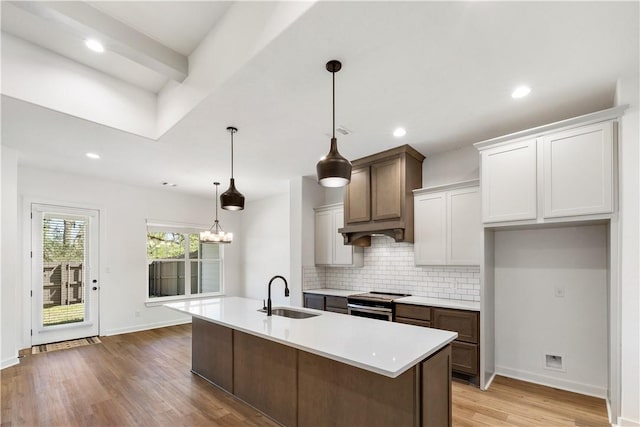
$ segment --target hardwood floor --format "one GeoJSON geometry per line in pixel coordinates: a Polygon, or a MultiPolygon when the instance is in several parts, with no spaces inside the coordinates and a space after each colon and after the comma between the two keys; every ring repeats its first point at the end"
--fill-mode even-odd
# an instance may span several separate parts
{"type": "MultiPolygon", "coordinates": [[[[275,426],[274,422],[237,399],[190,373],[191,355],[191,324],[102,338],[103,343],[71,349],[34,355],[26,354],[19,365],[1,370],[1,426],[120,426],[130,425],[153,426],[275,426]]],[[[486,393],[474,387],[457,382],[453,384],[453,416],[455,426],[608,426],[605,404],[603,400],[509,379],[498,377],[486,393]]]]}

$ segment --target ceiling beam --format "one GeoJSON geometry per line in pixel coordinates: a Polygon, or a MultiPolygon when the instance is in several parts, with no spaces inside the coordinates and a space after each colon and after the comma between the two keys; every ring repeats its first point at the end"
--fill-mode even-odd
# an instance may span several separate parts
{"type": "Polygon", "coordinates": [[[92,38],[99,39],[108,50],[121,55],[178,82],[183,82],[188,74],[188,57],[178,53],[116,19],[82,2],[47,2],[11,1],[12,4],[40,17],[56,23],[66,30],[83,39],[92,38]]]}

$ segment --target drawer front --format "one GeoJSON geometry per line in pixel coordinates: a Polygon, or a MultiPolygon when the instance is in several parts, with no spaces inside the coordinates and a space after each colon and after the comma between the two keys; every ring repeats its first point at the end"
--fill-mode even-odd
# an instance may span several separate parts
{"type": "Polygon", "coordinates": [[[336,311],[329,308],[347,311],[347,297],[325,296],[325,305],[327,311],[336,311]]]}
{"type": "Polygon", "coordinates": [[[452,344],[452,370],[454,371],[472,375],[479,375],[478,357],[478,347],[477,345],[454,341],[452,344]]]}
{"type": "Polygon", "coordinates": [[[325,310],[325,296],[323,295],[310,294],[304,293],[304,307],[320,310],[325,310]]]}
{"type": "Polygon", "coordinates": [[[408,318],[420,320],[425,321],[431,321],[431,307],[421,306],[417,305],[403,304],[395,304],[395,313],[397,317],[408,318]]]}
{"type": "Polygon", "coordinates": [[[344,314],[348,314],[348,310],[334,307],[331,307],[327,306],[325,311],[330,312],[332,312],[344,314]]]}
{"type": "Polygon", "coordinates": [[[458,336],[457,340],[471,343],[478,344],[479,340],[479,313],[475,312],[447,309],[433,308],[433,324],[435,328],[457,332],[458,336]]]}
{"type": "Polygon", "coordinates": [[[396,316],[395,318],[395,322],[408,324],[425,327],[431,327],[431,322],[429,321],[420,320],[411,318],[400,317],[396,316]]]}

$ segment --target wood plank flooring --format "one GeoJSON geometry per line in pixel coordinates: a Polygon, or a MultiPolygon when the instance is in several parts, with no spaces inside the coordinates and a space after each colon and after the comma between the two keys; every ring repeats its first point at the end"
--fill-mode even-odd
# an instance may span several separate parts
{"type": "MultiPolygon", "coordinates": [[[[19,365],[1,370],[1,426],[7,426],[194,426],[275,426],[274,422],[239,400],[190,373],[191,355],[191,324],[101,338],[104,343],[60,351],[34,355],[26,354],[19,365]]],[[[608,426],[605,404],[603,400],[509,379],[498,377],[487,393],[456,381],[453,385],[453,416],[455,426],[608,426]]]]}

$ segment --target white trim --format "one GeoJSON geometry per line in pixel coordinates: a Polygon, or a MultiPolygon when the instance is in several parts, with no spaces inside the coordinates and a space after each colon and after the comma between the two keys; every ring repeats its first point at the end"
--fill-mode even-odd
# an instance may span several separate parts
{"type": "Polygon", "coordinates": [[[5,359],[0,362],[0,370],[13,366],[18,365],[20,362],[18,357],[12,357],[5,359]]]}
{"type": "Polygon", "coordinates": [[[174,320],[158,322],[140,325],[111,329],[105,331],[100,336],[107,336],[123,334],[143,331],[153,329],[166,327],[179,325],[184,324],[191,323],[192,319],[191,317],[174,320]]]}
{"type": "Polygon", "coordinates": [[[488,390],[490,386],[495,378],[497,374],[494,372],[490,377],[489,379],[484,386],[483,392],[484,391],[488,390]]]}
{"type": "Polygon", "coordinates": [[[564,120],[541,126],[478,142],[473,144],[478,150],[482,150],[490,146],[492,147],[501,143],[508,142],[513,142],[518,139],[543,136],[548,133],[571,128],[609,120],[613,120],[621,117],[629,105],[622,105],[564,120]]]}
{"type": "Polygon", "coordinates": [[[625,427],[639,427],[640,425],[640,421],[634,421],[623,417],[619,417],[617,421],[617,424],[614,424],[614,426],[625,427]]]}
{"type": "Polygon", "coordinates": [[[214,297],[223,297],[226,295],[223,292],[217,293],[210,292],[212,293],[191,294],[189,297],[185,296],[177,296],[157,297],[150,299],[145,300],[144,304],[148,307],[161,306],[168,302],[175,302],[196,300],[200,299],[204,299],[214,297]]]}
{"type": "Polygon", "coordinates": [[[480,183],[480,179],[473,179],[475,180],[470,180],[441,185],[421,188],[412,190],[415,197],[426,193],[444,191],[462,188],[473,187],[479,187],[480,183]]]}
{"type": "Polygon", "coordinates": [[[331,210],[338,208],[343,208],[344,204],[342,203],[334,203],[336,204],[324,205],[313,208],[314,212],[319,212],[331,210]]]}
{"type": "Polygon", "coordinates": [[[568,380],[556,378],[527,371],[509,368],[500,366],[496,366],[496,374],[507,377],[533,383],[556,388],[577,393],[604,399],[606,400],[607,395],[607,391],[606,387],[600,387],[568,380]]]}

